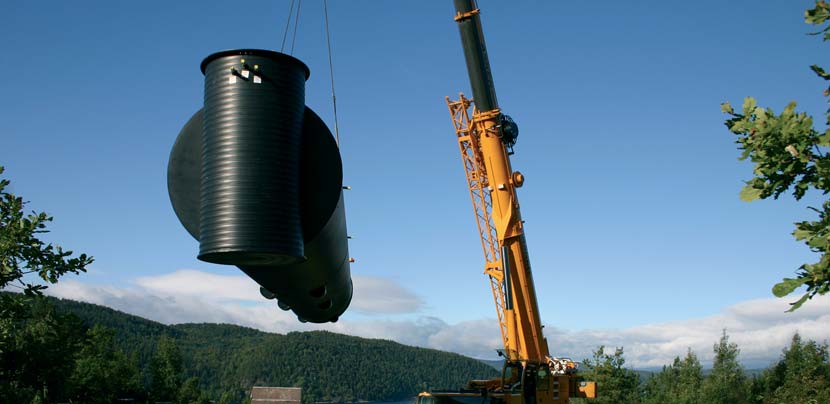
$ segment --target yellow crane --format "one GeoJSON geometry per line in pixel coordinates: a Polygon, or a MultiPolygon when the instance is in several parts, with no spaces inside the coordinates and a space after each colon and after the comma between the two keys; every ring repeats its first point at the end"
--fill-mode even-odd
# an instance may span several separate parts
{"type": "Polygon", "coordinates": [[[454,19],[458,24],[473,94],[472,100],[460,95],[458,100],[446,99],[457,138],[485,258],[485,273],[489,278],[497,313],[504,349],[499,352],[505,359],[502,377],[490,380],[472,380],[460,391],[424,392],[419,395],[418,404],[435,404],[459,402],[481,403],[485,402],[519,404],[553,404],[568,403],[571,397],[596,397],[596,383],[579,381],[576,375],[576,364],[569,359],[550,356],[547,341],[543,333],[516,189],[524,184],[524,175],[512,169],[509,158],[518,135],[518,126],[499,108],[482,31],[479,9],[474,0],[454,0],[456,12],[454,19]]]}

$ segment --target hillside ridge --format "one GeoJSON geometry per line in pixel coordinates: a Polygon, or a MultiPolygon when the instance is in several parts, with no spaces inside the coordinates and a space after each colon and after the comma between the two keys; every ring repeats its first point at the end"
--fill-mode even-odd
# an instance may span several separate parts
{"type": "Polygon", "coordinates": [[[407,346],[391,340],[363,338],[326,331],[308,331],[279,334],[231,324],[199,323],[164,324],[104,306],[53,297],[49,297],[57,311],[77,316],[86,327],[101,325],[115,330],[117,345],[126,353],[136,355],[142,368],[146,371],[155,353],[159,338],[165,335],[172,337],[181,351],[185,378],[198,377],[200,388],[217,398],[222,392],[232,391],[237,396],[246,394],[252,386],[272,386],[303,387],[303,402],[398,401],[429,389],[458,389],[469,380],[493,377],[499,372],[482,361],[457,354],[428,348],[407,346]]]}

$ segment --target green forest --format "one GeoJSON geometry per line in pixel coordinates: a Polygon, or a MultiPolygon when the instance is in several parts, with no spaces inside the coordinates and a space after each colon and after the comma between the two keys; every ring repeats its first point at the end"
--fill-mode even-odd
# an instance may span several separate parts
{"type": "Polygon", "coordinates": [[[433,388],[458,388],[470,379],[496,376],[497,371],[485,363],[456,354],[406,346],[386,340],[367,339],[325,332],[293,332],[286,335],[267,333],[244,327],[222,324],[185,324],[169,326],[96,305],[40,296],[24,307],[27,318],[14,326],[12,339],[2,347],[0,377],[0,403],[54,402],[109,403],[122,399],[131,399],[137,402],[169,401],[179,403],[243,403],[253,385],[303,387],[303,402],[395,401],[415,396],[420,391],[433,388]]]}
{"type": "Polygon", "coordinates": [[[593,358],[583,360],[582,375],[585,379],[597,381],[598,386],[598,396],[595,400],[575,399],[570,401],[575,404],[610,404],[614,403],[651,404],[671,403],[676,404],[787,404],[830,403],[830,364],[827,344],[803,339],[797,334],[793,336],[790,345],[784,349],[778,361],[762,371],[747,371],[739,362],[740,349],[725,332],[713,347],[714,357],[711,369],[704,369],[695,353],[689,349],[684,357],[677,357],[657,373],[638,372],[625,367],[624,348],[616,348],[611,352],[600,346],[593,354],[593,358]]]}
{"type": "MultiPolygon", "coordinates": [[[[226,324],[183,324],[169,326],[97,305],[47,297],[32,297],[22,308],[26,318],[5,331],[0,359],[0,403],[110,403],[126,399],[139,403],[162,401],[178,403],[246,403],[251,386],[302,386],[304,402],[397,401],[407,399],[426,389],[458,389],[470,379],[498,376],[497,364],[430,349],[410,347],[384,340],[360,338],[326,332],[294,332],[282,335],[226,324]]],[[[581,377],[598,382],[599,397],[592,401],[573,399],[573,404],[644,403],[830,403],[830,367],[827,344],[808,341],[795,334],[778,361],[766,369],[747,371],[739,363],[740,348],[725,333],[713,347],[714,361],[711,369],[703,369],[696,353],[689,351],[657,372],[635,371],[626,366],[624,349],[597,348],[592,357],[581,361],[581,377]]],[[[21,297],[3,292],[2,299],[21,297]]]]}

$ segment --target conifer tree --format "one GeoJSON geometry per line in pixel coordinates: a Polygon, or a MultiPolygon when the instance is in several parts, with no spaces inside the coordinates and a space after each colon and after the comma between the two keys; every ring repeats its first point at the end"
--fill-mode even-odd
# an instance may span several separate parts
{"type": "Polygon", "coordinates": [[[730,343],[725,329],[719,342],[713,346],[715,356],[712,371],[704,381],[702,391],[703,402],[714,404],[740,404],[749,402],[749,384],[742,366],[738,361],[739,349],[736,343],[730,343]]]}
{"type": "Polygon", "coordinates": [[[159,339],[155,356],[152,359],[150,365],[151,387],[151,397],[157,401],[174,401],[177,397],[178,393],[182,386],[182,356],[179,348],[173,338],[167,335],[162,335],[159,339]]]}
{"type": "Polygon", "coordinates": [[[661,404],[665,403],[688,404],[696,404],[701,402],[701,388],[703,380],[702,367],[696,355],[689,349],[685,358],[676,357],[671,365],[664,366],[661,372],[657,373],[646,382],[644,389],[644,404],[661,404]]]}
{"type": "Polygon", "coordinates": [[[85,343],[78,354],[72,374],[68,379],[74,401],[92,404],[99,403],[104,404],[111,403],[123,398],[128,399],[135,399],[143,393],[137,361],[131,360],[121,351],[117,349],[114,339],[115,332],[100,325],[96,325],[88,331],[85,343]]]}
{"type": "Polygon", "coordinates": [[[625,363],[623,348],[617,348],[613,354],[606,353],[604,346],[600,346],[594,353],[592,359],[586,359],[582,362],[585,369],[582,374],[586,380],[597,381],[598,395],[596,399],[588,401],[592,404],[603,404],[626,403],[634,404],[639,403],[639,374],[623,367],[625,363]]]}
{"type": "Polygon", "coordinates": [[[830,362],[828,358],[828,344],[819,344],[814,341],[808,341],[804,342],[799,334],[794,334],[789,347],[784,349],[780,361],[764,371],[753,383],[753,397],[757,403],[779,403],[783,404],[808,403],[830,403],[830,362]]]}

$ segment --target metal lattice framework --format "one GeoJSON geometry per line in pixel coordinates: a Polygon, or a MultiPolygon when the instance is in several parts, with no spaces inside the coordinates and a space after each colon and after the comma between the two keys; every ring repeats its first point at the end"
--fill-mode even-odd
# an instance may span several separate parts
{"type": "Polygon", "coordinates": [[[500,247],[495,226],[491,216],[492,204],[487,174],[478,144],[478,136],[475,132],[473,122],[476,115],[475,109],[471,112],[473,100],[465,98],[463,94],[459,94],[459,100],[453,102],[446,96],[446,100],[456,133],[463,164],[486,262],[484,273],[488,275],[494,299],[504,347],[508,346],[508,329],[505,317],[505,303],[504,275],[501,259],[500,247]]]}

